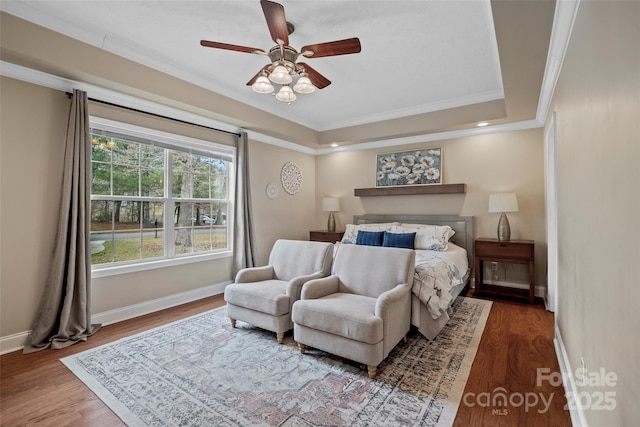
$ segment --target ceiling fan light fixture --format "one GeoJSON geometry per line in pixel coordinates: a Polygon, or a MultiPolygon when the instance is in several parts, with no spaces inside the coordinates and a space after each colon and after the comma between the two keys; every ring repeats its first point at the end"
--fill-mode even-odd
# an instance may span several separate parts
{"type": "Polygon", "coordinates": [[[290,102],[288,103],[295,101],[297,97],[293,91],[289,86],[286,85],[281,87],[281,88],[276,95],[276,99],[283,102],[290,102]]]}
{"type": "Polygon", "coordinates": [[[268,94],[274,92],[274,88],[267,77],[265,75],[261,75],[256,79],[255,83],[251,86],[254,91],[258,93],[264,94],[268,94]]]}
{"type": "Polygon", "coordinates": [[[316,88],[313,85],[310,80],[307,76],[304,75],[300,77],[296,83],[293,88],[296,92],[303,94],[309,94],[314,92],[316,88]]]}
{"type": "Polygon", "coordinates": [[[275,83],[279,84],[286,85],[292,82],[292,78],[290,74],[288,69],[282,65],[277,65],[274,69],[269,76],[269,80],[275,83]]]}

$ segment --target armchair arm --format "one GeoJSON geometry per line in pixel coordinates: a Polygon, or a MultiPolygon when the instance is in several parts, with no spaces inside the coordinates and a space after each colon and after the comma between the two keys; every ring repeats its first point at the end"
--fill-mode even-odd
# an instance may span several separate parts
{"type": "Polygon", "coordinates": [[[410,328],[411,316],[411,287],[407,284],[400,284],[394,288],[381,294],[376,300],[375,311],[375,315],[383,319],[383,332],[384,336],[383,349],[384,358],[389,354],[389,353],[402,338],[405,337],[410,328]]]}
{"type": "Polygon", "coordinates": [[[316,299],[335,293],[339,292],[339,280],[338,276],[334,275],[309,281],[302,286],[301,299],[316,299]]]}
{"type": "Polygon", "coordinates": [[[388,311],[397,301],[407,298],[407,294],[411,292],[411,288],[406,284],[400,284],[395,287],[379,295],[376,300],[375,311],[375,315],[384,319],[384,313],[388,311]]]}
{"type": "Polygon", "coordinates": [[[260,281],[273,279],[274,275],[274,268],[271,266],[264,266],[262,267],[252,267],[243,269],[238,272],[235,279],[235,283],[243,283],[256,282],[260,281]]]}
{"type": "Polygon", "coordinates": [[[301,276],[296,277],[290,281],[287,285],[286,294],[290,299],[291,305],[296,301],[300,299],[300,296],[303,285],[307,282],[314,279],[323,278],[323,272],[319,271],[312,274],[301,276]]]}

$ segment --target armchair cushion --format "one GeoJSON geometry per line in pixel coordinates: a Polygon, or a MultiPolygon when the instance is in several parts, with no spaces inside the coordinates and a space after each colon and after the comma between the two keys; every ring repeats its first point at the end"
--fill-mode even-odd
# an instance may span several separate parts
{"type": "Polygon", "coordinates": [[[343,293],[336,293],[316,300],[301,300],[297,302],[293,317],[293,322],[314,329],[318,329],[335,335],[370,344],[379,343],[383,338],[383,320],[375,314],[376,299],[359,295],[343,293]]]}
{"type": "Polygon", "coordinates": [[[225,298],[227,302],[236,305],[275,316],[280,316],[289,312],[289,298],[286,294],[288,282],[272,279],[261,281],[258,286],[254,283],[236,283],[232,292],[225,292],[225,298]]]}

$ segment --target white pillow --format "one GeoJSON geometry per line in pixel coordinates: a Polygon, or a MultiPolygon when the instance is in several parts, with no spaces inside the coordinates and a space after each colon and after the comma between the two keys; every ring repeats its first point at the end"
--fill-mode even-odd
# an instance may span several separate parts
{"type": "Polygon", "coordinates": [[[361,224],[357,225],[351,224],[346,224],[345,228],[345,232],[341,241],[342,243],[351,244],[356,244],[357,234],[358,230],[377,231],[390,231],[394,226],[398,226],[401,224],[398,222],[390,222],[392,223],[368,224],[361,224]]]}
{"type": "Polygon", "coordinates": [[[447,241],[449,241],[453,236],[456,232],[449,226],[441,226],[425,224],[413,224],[403,223],[399,225],[403,226],[401,227],[414,228],[418,228],[439,227],[444,227],[448,229],[448,234],[447,241]]]}
{"type": "Polygon", "coordinates": [[[395,226],[391,231],[395,233],[409,233],[414,232],[416,233],[415,242],[415,249],[420,249],[438,251],[445,251],[447,248],[449,239],[453,231],[450,226],[442,226],[418,224],[403,224],[400,226],[395,226]]]}

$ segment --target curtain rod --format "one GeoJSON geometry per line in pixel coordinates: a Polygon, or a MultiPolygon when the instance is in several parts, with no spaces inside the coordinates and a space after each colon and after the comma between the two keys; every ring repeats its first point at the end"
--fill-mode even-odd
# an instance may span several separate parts
{"type": "MultiPolygon", "coordinates": [[[[233,135],[240,136],[240,133],[224,130],[208,126],[190,122],[184,120],[178,119],[171,117],[145,111],[130,107],[120,105],[106,101],[101,100],[88,97],[88,101],[94,102],[123,109],[134,112],[146,114],[152,116],[159,118],[170,120],[181,123],[196,126],[207,129],[225,133],[233,135]]],[[[68,98],[71,98],[73,94],[70,92],[66,92],[68,98]]]]}

